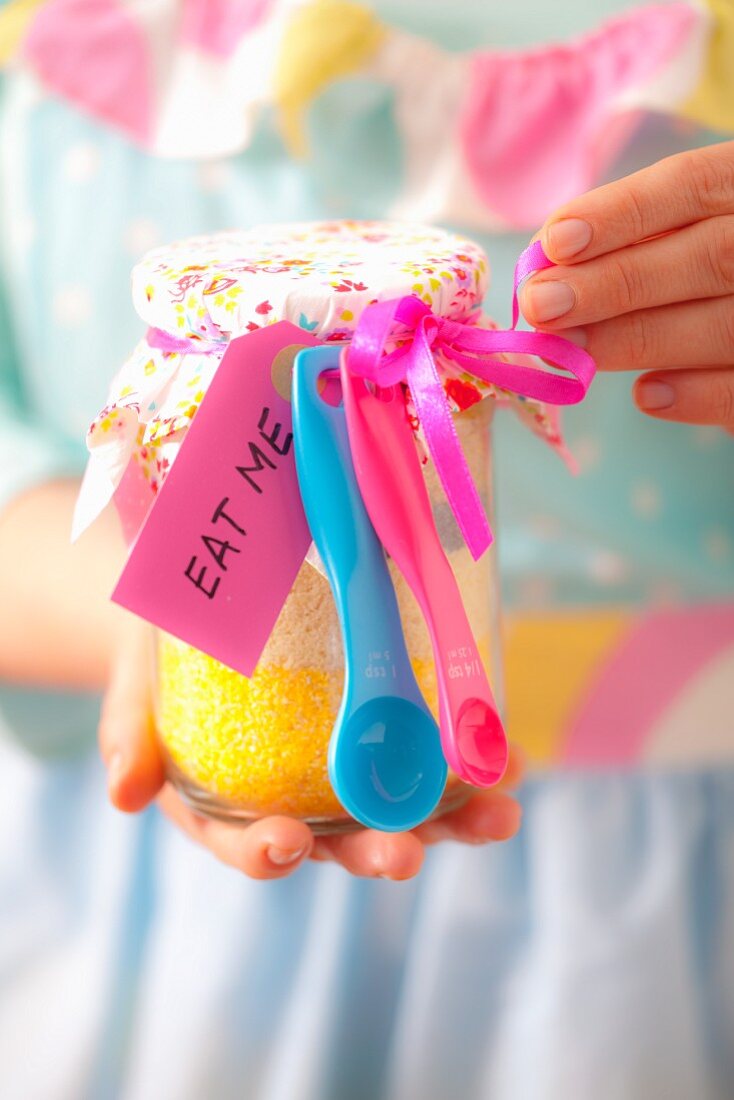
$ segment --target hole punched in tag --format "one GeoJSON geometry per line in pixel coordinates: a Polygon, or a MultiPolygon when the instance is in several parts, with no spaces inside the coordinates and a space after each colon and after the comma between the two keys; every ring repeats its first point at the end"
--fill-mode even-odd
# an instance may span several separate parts
{"type": "Polygon", "coordinates": [[[322,400],[329,406],[333,408],[343,407],[343,394],[341,380],[338,369],[333,368],[322,371],[318,376],[316,381],[317,391],[322,400]]]}

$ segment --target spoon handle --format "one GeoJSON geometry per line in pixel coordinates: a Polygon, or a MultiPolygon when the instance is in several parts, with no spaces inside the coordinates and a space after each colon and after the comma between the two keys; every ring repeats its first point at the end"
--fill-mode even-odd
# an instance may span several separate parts
{"type": "Polygon", "coordinates": [[[360,495],[351,458],[343,406],[331,404],[321,384],[323,372],[338,368],[338,349],[326,347],[302,352],[295,359],[293,388],[295,455],[303,501],[313,536],[331,582],[342,630],[345,664],[344,691],[329,743],[328,764],[331,785],[344,808],[363,825],[392,832],[414,828],[436,810],[446,783],[447,767],[440,746],[437,726],[419,691],[405,645],[396,598],[383,550],[372,527],[360,495]]]}
{"type": "Polygon", "coordinates": [[[442,569],[437,568],[433,578],[441,584],[424,586],[416,596],[428,623],[439,673],[441,689],[441,728],[446,731],[450,725],[452,736],[441,739],[451,769],[475,786],[491,786],[498,782],[505,770],[507,762],[507,743],[504,730],[478,648],[462,602],[459,588],[450,566],[444,556],[442,569]],[[480,723],[482,728],[481,738],[472,732],[480,723]]]}
{"type": "Polygon", "coordinates": [[[349,693],[352,709],[376,694],[398,696],[424,705],[410,666],[395,594],[383,550],[364,507],[353,468],[343,406],[326,403],[320,392],[319,377],[327,370],[338,370],[339,356],[336,348],[320,347],[299,353],[295,362],[293,380],[294,447],[300,488],[313,539],[324,563],[334,595],[342,631],[345,656],[345,696],[349,693]]]}
{"type": "Polygon", "coordinates": [[[429,627],[441,697],[441,738],[448,763],[456,773],[479,787],[496,784],[506,766],[507,746],[504,731],[464,607],[458,585],[439,538],[399,388],[372,395],[363,380],[352,376],[343,358],[342,375],[347,419],[359,485],[374,526],[414,593],[429,627]]]}

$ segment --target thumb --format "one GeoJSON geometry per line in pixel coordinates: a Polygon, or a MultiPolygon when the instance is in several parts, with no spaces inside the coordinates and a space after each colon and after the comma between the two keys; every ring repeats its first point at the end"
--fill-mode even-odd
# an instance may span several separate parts
{"type": "Polygon", "coordinates": [[[163,762],[155,734],[151,690],[151,642],[149,629],[136,621],[123,640],[112,668],[109,685],[104,698],[98,733],[101,754],[108,770],[108,785],[110,800],[120,811],[131,812],[142,810],[155,796],[165,781],[163,762]]]}

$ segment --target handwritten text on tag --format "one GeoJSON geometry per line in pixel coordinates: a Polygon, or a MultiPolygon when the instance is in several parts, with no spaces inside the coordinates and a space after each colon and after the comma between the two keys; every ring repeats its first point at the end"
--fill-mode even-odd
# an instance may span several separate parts
{"type": "Polygon", "coordinates": [[[245,675],[252,675],[308,549],[310,536],[300,497],[293,452],[290,377],[293,360],[299,350],[320,343],[315,337],[287,322],[281,322],[231,341],[136,542],[113,595],[114,601],[245,675]]]}

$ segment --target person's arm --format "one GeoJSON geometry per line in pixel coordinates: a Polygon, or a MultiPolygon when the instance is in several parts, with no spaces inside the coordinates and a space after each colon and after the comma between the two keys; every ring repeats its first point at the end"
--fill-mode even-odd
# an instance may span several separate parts
{"type": "Polygon", "coordinates": [[[0,272],[0,681],[59,687],[101,689],[105,682],[115,624],[123,616],[106,601],[123,552],[121,537],[113,516],[108,516],[74,548],[70,544],[71,518],[83,456],[83,446],[54,433],[39,420],[30,401],[5,289],[0,272]]]}
{"type": "Polygon", "coordinates": [[[640,410],[659,419],[720,426],[734,432],[734,141],[667,158],[632,175],[589,192],[555,212],[544,225],[539,236],[549,257],[559,265],[527,280],[520,298],[524,315],[536,327],[564,334],[587,348],[601,369],[645,371],[635,382],[634,397],[640,410]]]}
{"type": "Polygon", "coordinates": [[[61,479],[35,486],[8,501],[0,517],[0,680],[73,689],[101,690],[106,686],[119,637],[130,615],[110,602],[109,595],[124,558],[124,547],[116,517],[109,511],[72,547],[70,540],[71,519],[79,482],[61,479]]]}

